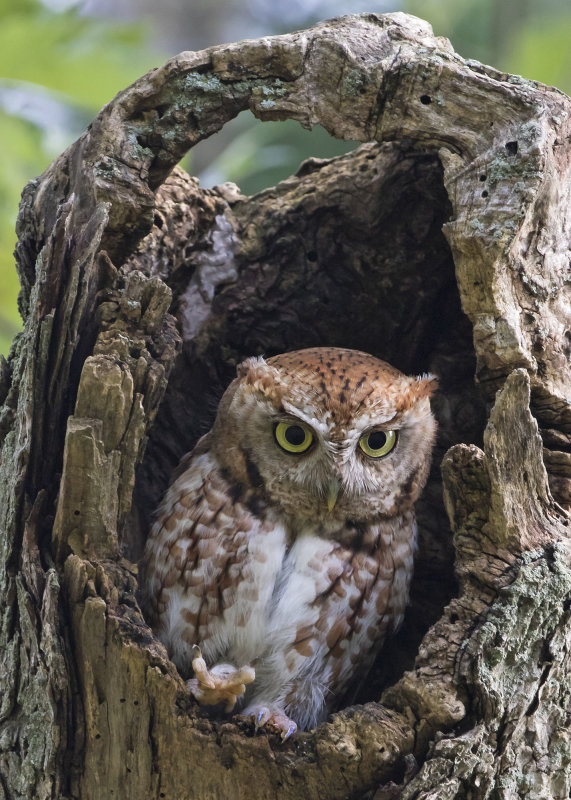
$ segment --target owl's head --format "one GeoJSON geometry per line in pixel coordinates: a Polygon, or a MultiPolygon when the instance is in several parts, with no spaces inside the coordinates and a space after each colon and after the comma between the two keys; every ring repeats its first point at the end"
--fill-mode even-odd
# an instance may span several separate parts
{"type": "Polygon", "coordinates": [[[357,522],[396,515],[411,507],[423,488],[428,472],[436,425],[428,402],[437,382],[433,376],[408,377],[385,362],[362,352],[337,348],[313,348],[284,354],[267,359],[250,357],[238,367],[238,376],[222,397],[213,431],[213,445],[220,463],[237,482],[257,489],[291,517],[311,519],[348,519],[357,522]]]}

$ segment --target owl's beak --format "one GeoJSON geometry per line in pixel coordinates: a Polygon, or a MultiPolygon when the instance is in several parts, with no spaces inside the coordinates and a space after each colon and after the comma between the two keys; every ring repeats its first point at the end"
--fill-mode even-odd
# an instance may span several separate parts
{"type": "Polygon", "coordinates": [[[340,489],[340,482],[336,478],[332,478],[328,485],[328,489],[327,504],[329,512],[332,511],[336,503],[340,489]]]}

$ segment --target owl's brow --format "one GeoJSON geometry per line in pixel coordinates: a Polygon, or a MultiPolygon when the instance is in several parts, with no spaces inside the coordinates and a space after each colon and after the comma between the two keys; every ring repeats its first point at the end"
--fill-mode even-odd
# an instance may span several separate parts
{"type": "MultiPolygon", "coordinates": [[[[391,416],[387,416],[387,413],[392,411],[386,408],[386,403],[379,399],[378,401],[371,404],[360,416],[367,416],[371,418],[373,424],[378,424],[385,425],[397,422],[402,418],[403,412],[399,410],[394,411],[391,416]],[[374,421],[375,416],[382,410],[384,413],[382,418],[374,421]]],[[[359,411],[363,411],[363,406],[365,401],[369,395],[366,396],[354,410],[353,414],[354,418],[359,416],[359,411]]]]}
{"type": "Polygon", "coordinates": [[[287,419],[292,419],[300,422],[312,429],[315,432],[323,436],[327,435],[331,427],[328,423],[323,420],[319,419],[319,411],[318,407],[309,405],[307,410],[297,406],[292,406],[290,411],[283,403],[277,413],[279,417],[280,412],[287,419]]]}
{"type": "MultiPolygon", "coordinates": [[[[372,385],[368,393],[362,397],[359,403],[355,408],[352,414],[356,415],[364,405],[366,402],[375,391],[375,387],[372,385]]],[[[374,404],[373,406],[372,408],[374,408],[374,404]]]]}

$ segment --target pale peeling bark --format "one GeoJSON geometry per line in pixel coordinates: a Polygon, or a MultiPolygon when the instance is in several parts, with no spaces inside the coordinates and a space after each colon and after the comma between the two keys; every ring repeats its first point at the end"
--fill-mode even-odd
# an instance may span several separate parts
{"type": "Polygon", "coordinates": [[[129,87],[102,111],[84,135],[23,192],[17,253],[25,328],[0,372],[1,496],[0,798],[43,798],[281,798],[531,798],[568,798],[571,785],[568,507],[571,497],[571,423],[569,355],[570,99],[555,90],[461,59],[419,19],[395,14],[344,17],[302,32],[182,54],[129,87]],[[403,630],[383,651],[369,680],[331,721],[282,745],[237,719],[213,720],[198,710],[141,614],[136,598],[136,570],[152,512],[174,465],[211,421],[215,400],[243,356],[321,344],[367,349],[409,372],[431,369],[442,377],[436,411],[441,425],[435,466],[419,508],[421,535],[411,605],[403,630]],[[207,192],[175,166],[185,151],[247,107],[260,119],[296,119],[307,128],[319,123],[335,136],[369,142],[345,158],[306,161],[294,178],[248,199],[229,184],[207,192]]]}

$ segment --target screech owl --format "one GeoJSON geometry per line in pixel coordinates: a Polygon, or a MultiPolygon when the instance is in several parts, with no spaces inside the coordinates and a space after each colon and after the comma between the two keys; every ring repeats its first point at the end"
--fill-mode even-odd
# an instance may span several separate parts
{"type": "Polygon", "coordinates": [[[403,619],[413,567],[416,531],[413,505],[426,482],[436,426],[428,400],[436,385],[434,376],[409,377],[372,355],[341,348],[312,348],[271,357],[246,359],[221,400],[213,427],[184,458],[164,498],[146,546],[142,574],[153,628],[182,674],[195,673],[187,685],[200,704],[224,703],[229,712],[239,698],[245,715],[286,737],[296,729],[314,727],[334,709],[350,681],[370,667],[388,632],[394,631],[403,619]]]}

